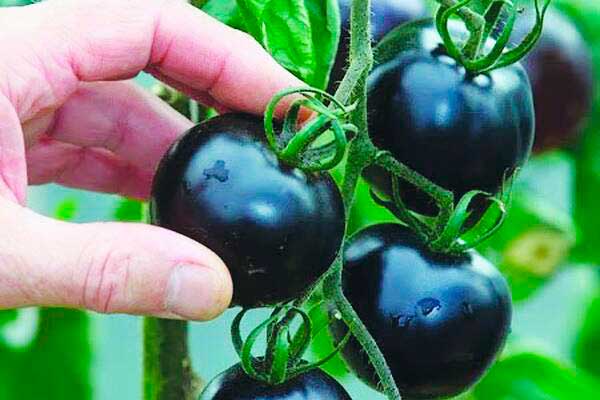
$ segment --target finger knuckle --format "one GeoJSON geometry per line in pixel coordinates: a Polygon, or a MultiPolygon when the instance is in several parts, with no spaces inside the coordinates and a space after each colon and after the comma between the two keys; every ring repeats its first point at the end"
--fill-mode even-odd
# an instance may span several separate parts
{"type": "Polygon", "coordinates": [[[94,249],[87,258],[87,262],[85,282],[83,286],[82,301],[84,307],[101,313],[111,313],[120,311],[127,301],[127,292],[130,279],[130,272],[135,261],[132,255],[121,250],[115,249],[104,249],[100,251],[94,249]]]}

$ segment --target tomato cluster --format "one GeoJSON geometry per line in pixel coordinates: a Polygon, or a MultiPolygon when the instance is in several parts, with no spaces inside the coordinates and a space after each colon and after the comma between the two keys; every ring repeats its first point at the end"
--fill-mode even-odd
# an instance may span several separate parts
{"type": "MultiPolygon", "coordinates": [[[[342,292],[380,349],[400,393],[410,399],[437,399],[458,395],[479,380],[500,352],[509,332],[512,312],[510,291],[503,276],[475,251],[451,252],[435,251],[417,233],[401,223],[367,226],[344,243],[346,217],[343,200],[329,172],[310,172],[280,160],[265,137],[263,119],[244,114],[226,114],[193,127],[172,146],[160,164],[155,177],[151,203],[152,222],[188,236],[210,247],[223,259],[231,272],[234,286],[233,304],[246,308],[281,305],[304,294],[326,272],[343,247],[342,292]]],[[[453,195],[455,205],[472,190],[496,195],[515,171],[524,165],[533,150],[535,123],[542,134],[538,147],[549,147],[576,129],[589,104],[589,66],[574,61],[586,59],[580,43],[570,49],[551,31],[542,37],[542,46],[528,56],[524,67],[518,63],[475,73],[453,57],[432,19],[425,19],[403,24],[424,14],[421,1],[398,2],[383,0],[374,2],[373,39],[382,41],[376,50],[376,64],[368,79],[368,130],[373,146],[453,195]],[[573,106],[567,114],[555,113],[557,97],[545,95],[558,74],[576,74],[573,106]],[[544,115],[536,119],[534,108],[544,115]]],[[[350,399],[348,394],[336,381],[317,369],[273,385],[248,375],[241,363],[222,373],[209,384],[199,399],[350,399]]],[[[398,194],[410,212],[424,220],[440,211],[440,205],[420,188],[401,180],[395,188],[390,170],[371,162],[361,173],[377,197],[392,204],[398,194]]],[[[357,339],[351,339],[341,352],[351,370],[367,384],[380,389],[379,378],[357,339]]],[[[349,1],[342,1],[343,36],[332,75],[330,92],[341,78],[347,56],[349,1]]],[[[347,321],[336,320],[329,327],[339,342],[348,335],[347,321]]],[[[465,36],[465,29],[451,24],[452,35],[465,36]]],[[[557,27],[564,21],[554,14],[557,27]]]]}

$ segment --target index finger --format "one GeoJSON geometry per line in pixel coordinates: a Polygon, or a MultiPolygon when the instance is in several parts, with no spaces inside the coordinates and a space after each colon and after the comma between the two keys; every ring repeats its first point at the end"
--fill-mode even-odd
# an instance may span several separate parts
{"type": "Polygon", "coordinates": [[[48,31],[38,32],[44,36],[42,43],[53,52],[55,57],[69,60],[68,65],[75,77],[82,81],[113,80],[133,76],[142,70],[146,70],[170,81],[179,83],[191,93],[204,93],[228,108],[261,114],[272,96],[278,91],[293,86],[303,86],[302,82],[276,63],[256,41],[246,34],[228,27],[199,10],[181,0],[130,0],[126,2],[118,0],[52,0],[37,5],[46,22],[55,26],[63,34],[51,36],[48,31]]]}

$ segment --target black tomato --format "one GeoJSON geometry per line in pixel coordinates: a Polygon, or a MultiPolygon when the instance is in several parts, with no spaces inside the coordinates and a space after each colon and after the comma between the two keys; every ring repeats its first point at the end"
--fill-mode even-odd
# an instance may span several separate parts
{"type": "MultiPolygon", "coordinates": [[[[590,109],[594,87],[592,62],[586,43],[572,22],[558,11],[551,9],[547,12],[541,37],[536,46],[522,62],[531,80],[536,118],[536,136],[534,144],[534,152],[552,149],[566,145],[575,138],[584,119],[590,109]]],[[[513,35],[516,41],[520,40],[530,31],[534,18],[531,10],[518,18],[513,35]]]]}
{"type": "Polygon", "coordinates": [[[209,383],[200,396],[198,400],[351,400],[350,396],[340,384],[321,370],[315,369],[277,386],[272,386],[249,377],[243,370],[239,363],[219,375],[209,383]]]}
{"type": "MultiPolygon", "coordinates": [[[[426,8],[423,0],[372,0],[371,5],[371,33],[373,41],[377,42],[382,39],[385,35],[398,26],[409,21],[424,17],[426,13],[426,8]]],[[[341,32],[338,50],[332,70],[330,80],[329,91],[333,92],[343,77],[348,60],[349,54],[350,26],[350,18],[351,0],[339,0],[341,23],[341,32]]]]}
{"type": "Polygon", "coordinates": [[[233,304],[249,307],[274,304],[294,298],[315,281],[332,263],[338,251],[344,232],[344,215],[342,199],[335,183],[328,173],[308,173],[282,164],[266,144],[262,120],[258,117],[242,114],[229,114],[214,118],[191,129],[172,146],[159,165],[154,181],[150,206],[153,223],[183,234],[209,247],[222,258],[230,270],[234,287],[233,304]]]}
{"type": "MultiPolygon", "coordinates": [[[[397,159],[440,186],[454,193],[456,201],[470,190],[481,190],[495,194],[501,187],[504,179],[528,159],[534,136],[534,115],[531,88],[525,71],[519,63],[487,73],[473,76],[445,53],[441,39],[430,20],[422,20],[404,25],[387,36],[377,48],[377,66],[372,72],[369,82],[369,130],[374,143],[383,150],[389,151],[397,159]]],[[[431,199],[411,186],[401,182],[400,191],[403,199],[409,208],[425,214],[434,214],[437,209],[431,199]]],[[[375,166],[365,170],[364,177],[382,194],[389,196],[391,191],[390,176],[375,166]]]]}
{"type": "MultiPolygon", "coordinates": [[[[475,383],[492,363],[504,344],[511,321],[511,298],[505,279],[490,263],[474,252],[456,256],[431,253],[409,229],[397,224],[382,224],[368,227],[351,238],[344,252],[343,292],[381,349],[403,398],[412,399],[433,399],[444,398],[459,394],[475,383]]],[[[349,366],[362,380],[375,387],[378,381],[366,355],[355,340],[351,340],[343,350],[343,356],[349,366]]],[[[347,329],[343,323],[337,322],[331,328],[335,337],[340,341],[347,329]]]]}

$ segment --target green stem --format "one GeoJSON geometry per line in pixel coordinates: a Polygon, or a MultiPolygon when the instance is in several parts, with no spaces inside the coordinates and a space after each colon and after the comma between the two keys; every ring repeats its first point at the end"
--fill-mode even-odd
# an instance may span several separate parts
{"type": "MultiPolygon", "coordinates": [[[[465,23],[467,29],[471,32],[475,31],[482,30],[485,24],[483,17],[479,14],[466,7],[463,7],[457,11],[458,14],[465,23]]],[[[460,1],[454,0],[436,0],[439,4],[447,8],[455,6],[460,1]]]]}
{"type": "MultiPolygon", "coordinates": [[[[370,0],[353,0],[351,15],[350,66],[335,95],[338,100],[346,104],[350,99],[357,103],[351,114],[352,123],[358,128],[356,138],[351,142],[342,187],[342,194],[346,210],[349,210],[353,202],[359,177],[363,168],[375,160],[377,152],[369,137],[367,115],[367,78],[373,64],[373,52],[371,47],[370,26],[370,0]]],[[[352,333],[357,339],[367,353],[372,364],[381,382],[384,394],[391,400],[402,399],[384,357],[370,334],[342,292],[342,273],[343,263],[340,256],[329,271],[324,283],[326,297],[333,300],[352,333]]]]}
{"type": "Polygon", "coordinates": [[[153,318],[144,318],[144,325],[144,400],[196,400],[202,384],[200,379],[193,374],[190,358],[188,352],[187,321],[168,320],[153,318]]]}
{"type": "Polygon", "coordinates": [[[374,339],[370,334],[360,318],[345,297],[339,284],[341,277],[341,268],[340,271],[340,276],[330,278],[338,280],[334,285],[326,285],[334,290],[326,293],[326,297],[333,300],[344,321],[353,335],[368,355],[372,365],[380,379],[380,383],[387,398],[391,400],[402,400],[401,395],[394,381],[391,371],[387,365],[385,358],[374,339]]]}

